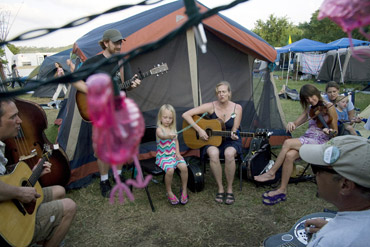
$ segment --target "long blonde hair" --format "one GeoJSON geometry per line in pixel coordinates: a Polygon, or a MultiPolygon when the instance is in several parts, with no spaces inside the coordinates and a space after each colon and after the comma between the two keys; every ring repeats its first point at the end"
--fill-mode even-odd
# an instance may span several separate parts
{"type": "Polygon", "coordinates": [[[160,107],[157,118],[157,126],[162,128],[164,127],[161,122],[162,115],[164,110],[168,110],[172,113],[173,117],[173,120],[170,126],[169,126],[171,130],[175,133],[177,132],[176,125],[176,114],[175,110],[173,106],[169,104],[165,104],[160,107]]]}

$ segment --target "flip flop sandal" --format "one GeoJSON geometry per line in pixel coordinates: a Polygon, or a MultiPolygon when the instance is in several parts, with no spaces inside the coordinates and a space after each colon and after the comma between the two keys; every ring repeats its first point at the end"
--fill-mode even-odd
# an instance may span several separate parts
{"type": "Polygon", "coordinates": [[[286,194],[282,193],[280,194],[278,194],[274,196],[263,199],[262,201],[264,205],[268,205],[271,206],[279,203],[286,200],[286,194]]]}
{"type": "Polygon", "coordinates": [[[217,193],[215,199],[216,202],[221,204],[222,203],[224,202],[225,194],[226,193],[217,193]]]}
{"type": "Polygon", "coordinates": [[[271,198],[268,196],[268,194],[270,192],[272,191],[267,191],[266,191],[263,195],[262,193],[262,198],[265,199],[271,198]]]}
{"type": "Polygon", "coordinates": [[[171,199],[168,195],[169,204],[170,203],[171,205],[175,205],[179,204],[179,201],[177,197],[176,196],[175,194],[171,199]]]}
{"type": "Polygon", "coordinates": [[[180,203],[183,205],[187,204],[189,200],[189,196],[187,194],[185,198],[181,192],[180,200],[180,203]]]}
{"type": "Polygon", "coordinates": [[[225,202],[225,204],[230,205],[232,205],[235,201],[235,199],[233,193],[226,193],[225,202]]]}

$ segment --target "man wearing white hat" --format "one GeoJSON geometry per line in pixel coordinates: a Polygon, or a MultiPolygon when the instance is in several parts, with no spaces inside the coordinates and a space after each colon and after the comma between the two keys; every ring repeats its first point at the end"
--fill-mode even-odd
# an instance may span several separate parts
{"type": "Polygon", "coordinates": [[[328,222],[320,219],[312,219],[306,221],[306,229],[311,233],[315,233],[307,246],[369,246],[370,242],[370,236],[369,232],[370,222],[370,140],[358,136],[346,135],[333,138],[325,144],[318,145],[310,144],[303,145],[300,149],[300,157],[311,165],[316,178],[318,189],[318,196],[331,203],[337,207],[338,211],[337,216],[328,222]]]}

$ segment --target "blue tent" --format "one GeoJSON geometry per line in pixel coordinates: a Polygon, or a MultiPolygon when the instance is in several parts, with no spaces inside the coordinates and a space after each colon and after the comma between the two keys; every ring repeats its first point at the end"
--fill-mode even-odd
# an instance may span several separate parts
{"type": "Polygon", "coordinates": [[[303,39],[293,43],[276,50],[279,53],[298,52],[305,52],[324,51],[333,50],[337,49],[337,46],[333,45],[331,45],[316,41],[308,39],[303,39]]]}
{"type": "MultiPolygon", "coordinates": [[[[342,38],[335,41],[328,43],[328,45],[333,45],[339,48],[346,48],[350,47],[350,42],[349,38],[342,38]]],[[[353,46],[363,46],[370,45],[370,42],[368,41],[359,40],[355,39],[351,39],[353,46]]]]}
{"type": "MultiPolygon", "coordinates": [[[[70,58],[70,53],[72,52],[72,48],[71,48],[55,54],[54,55],[45,57],[45,58],[40,67],[37,77],[38,80],[46,80],[51,78],[55,76],[56,70],[55,63],[58,62],[61,64],[65,72],[70,72],[69,66],[66,64],[66,60],[70,58]]],[[[38,88],[35,90],[32,96],[35,97],[51,98],[55,92],[57,88],[58,84],[49,84],[38,88]]],[[[63,90],[60,94],[60,98],[65,96],[63,92],[63,90]]]]}

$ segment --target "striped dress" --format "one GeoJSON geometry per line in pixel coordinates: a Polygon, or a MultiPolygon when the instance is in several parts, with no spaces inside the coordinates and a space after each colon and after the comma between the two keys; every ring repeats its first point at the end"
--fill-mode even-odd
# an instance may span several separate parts
{"type": "Polygon", "coordinates": [[[163,140],[158,138],[157,141],[156,162],[156,163],[160,168],[166,172],[167,172],[168,169],[172,168],[176,169],[177,165],[180,163],[187,163],[183,160],[177,160],[176,155],[176,139],[167,139],[163,140]]]}

